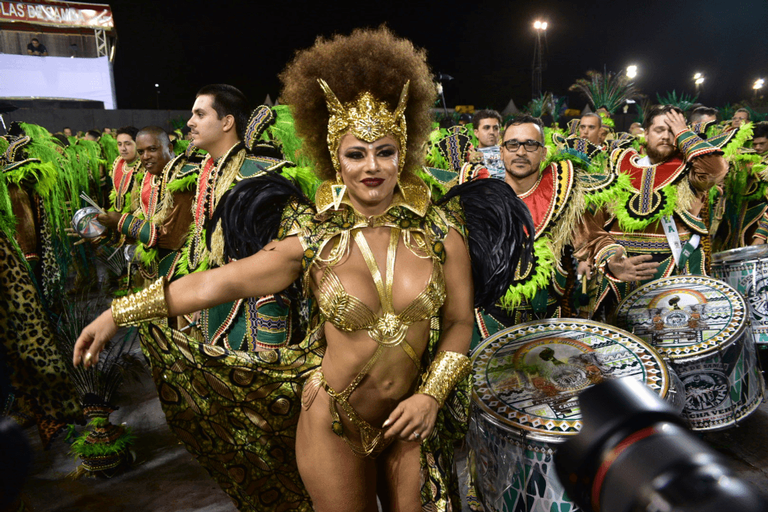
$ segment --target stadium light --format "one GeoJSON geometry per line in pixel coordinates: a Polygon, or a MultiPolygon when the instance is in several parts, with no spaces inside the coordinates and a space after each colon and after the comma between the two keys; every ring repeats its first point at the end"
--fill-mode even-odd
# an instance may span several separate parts
{"type": "Polygon", "coordinates": [[[638,65],[631,65],[627,67],[626,72],[626,76],[631,79],[632,79],[636,78],[638,69],[638,65]]]}

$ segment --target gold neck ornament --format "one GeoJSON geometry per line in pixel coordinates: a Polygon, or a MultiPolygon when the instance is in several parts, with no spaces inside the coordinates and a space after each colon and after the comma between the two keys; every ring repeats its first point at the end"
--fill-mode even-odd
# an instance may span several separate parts
{"type": "Polygon", "coordinates": [[[335,172],[340,173],[340,167],[338,152],[341,138],[347,133],[351,133],[356,137],[366,142],[371,143],[390,134],[398,141],[400,153],[399,170],[402,171],[405,160],[407,135],[405,112],[408,97],[409,81],[404,84],[397,108],[392,113],[385,102],[379,101],[368,91],[359,94],[355,101],[342,104],[328,85],[323,79],[317,79],[324,92],[329,113],[327,142],[335,172]]]}

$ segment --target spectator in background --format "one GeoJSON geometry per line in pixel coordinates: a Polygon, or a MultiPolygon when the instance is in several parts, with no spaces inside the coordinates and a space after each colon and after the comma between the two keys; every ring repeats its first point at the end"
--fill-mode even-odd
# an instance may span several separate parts
{"type": "Polygon", "coordinates": [[[73,135],[72,129],[69,127],[64,127],[63,130],[63,134],[67,137],[72,137],[73,135]]]}
{"type": "Polygon", "coordinates": [[[108,127],[104,127],[103,130],[103,134],[107,134],[112,135],[112,129],[108,127]]]}
{"type": "Polygon", "coordinates": [[[630,126],[629,129],[629,133],[632,135],[637,136],[642,135],[644,134],[644,130],[641,124],[637,122],[633,122],[630,126]]]}
{"type": "Polygon", "coordinates": [[[476,112],[473,118],[472,123],[474,127],[474,133],[478,141],[478,150],[483,156],[484,163],[491,176],[500,179],[505,179],[506,172],[501,157],[499,145],[500,131],[502,119],[500,114],[494,110],[481,110],[476,112]]]}
{"type": "Polygon", "coordinates": [[[754,129],[752,143],[752,147],[759,156],[764,156],[768,155],[768,122],[759,122],[754,125],[754,129]]]}
{"type": "Polygon", "coordinates": [[[44,56],[48,56],[47,48],[42,44],[41,44],[37,38],[33,38],[27,46],[27,52],[29,55],[44,56]]]}
{"type": "Polygon", "coordinates": [[[737,128],[744,124],[750,120],[750,115],[748,109],[741,108],[736,111],[733,116],[731,123],[732,128],[737,128]]]}
{"type": "Polygon", "coordinates": [[[583,115],[579,123],[578,129],[580,138],[585,139],[598,147],[601,143],[601,138],[602,118],[597,114],[593,113],[589,113],[583,115]]]}
{"type": "Polygon", "coordinates": [[[94,129],[86,131],[85,139],[91,141],[98,142],[101,136],[101,133],[97,130],[94,129]]]}
{"type": "Polygon", "coordinates": [[[699,106],[692,111],[690,115],[690,124],[698,122],[707,123],[716,120],[718,111],[714,108],[703,106],[699,106]]]}

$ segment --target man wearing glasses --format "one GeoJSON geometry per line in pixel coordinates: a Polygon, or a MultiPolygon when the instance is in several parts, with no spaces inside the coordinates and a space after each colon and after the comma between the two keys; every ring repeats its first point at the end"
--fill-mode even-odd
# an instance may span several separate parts
{"type": "MultiPolygon", "coordinates": [[[[510,284],[506,293],[494,307],[476,311],[476,328],[473,339],[473,346],[483,339],[505,327],[532,320],[572,315],[566,293],[567,276],[577,271],[573,268],[571,254],[579,260],[591,261],[600,250],[615,244],[607,233],[586,212],[587,206],[598,206],[608,198],[619,192],[616,177],[611,175],[597,176],[578,170],[569,159],[548,157],[548,150],[544,143],[541,120],[527,115],[514,117],[503,130],[500,152],[506,173],[505,180],[525,203],[531,214],[535,227],[534,264],[526,268],[518,268],[516,281],[510,284]]],[[[628,259],[616,260],[615,271],[620,275],[634,275],[636,262],[628,259]]]]}

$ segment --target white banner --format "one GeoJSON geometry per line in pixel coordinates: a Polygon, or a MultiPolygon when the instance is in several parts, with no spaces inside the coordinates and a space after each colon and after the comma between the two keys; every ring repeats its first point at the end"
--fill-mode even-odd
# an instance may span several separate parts
{"type": "Polygon", "coordinates": [[[20,55],[0,54],[0,97],[53,98],[84,99],[102,101],[106,109],[115,109],[112,91],[111,76],[108,57],[87,58],[44,57],[20,55]]]}
{"type": "Polygon", "coordinates": [[[53,2],[47,3],[36,3],[0,1],[0,21],[26,23],[38,25],[101,28],[108,30],[114,29],[114,24],[110,6],[105,4],[99,4],[63,3],[59,5],[53,2]]]}

